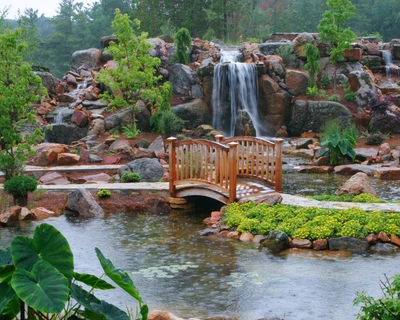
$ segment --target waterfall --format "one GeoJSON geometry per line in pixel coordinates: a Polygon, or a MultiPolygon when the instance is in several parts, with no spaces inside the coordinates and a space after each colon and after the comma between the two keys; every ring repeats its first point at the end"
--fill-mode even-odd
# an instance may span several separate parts
{"type": "Polygon", "coordinates": [[[259,120],[258,107],[258,78],[256,66],[254,64],[240,63],[241,54],[237,51],[231,50],[222,50],[221,63],[215,66],[214,72],[212,104],[213,106],[213,127],[230,137],[234,136],[236,123],[240,111],[245,110],[251,119],[257,136],[265,136],[265,130],[259,120]]]}
{"type": "Polygon", "coordinates": [[[391,83],[391,75],[394,74],[397,76],[399,76],[400,72],[400,68],[392,62],[392,56],[390,50],[381,50],[382,56],[385,62],[385,71],[387,79],[387,81],[391,83]]]}
{"type": "Polygon", "coordinates": [[[54,119],[53,123],[55,124],[59,124],[64,122],[64,115],[67,110],[71,110],[70,109],[66,107],[61,107],[63,108],[60,108],[57,114],[57,115],[54,119]]]}

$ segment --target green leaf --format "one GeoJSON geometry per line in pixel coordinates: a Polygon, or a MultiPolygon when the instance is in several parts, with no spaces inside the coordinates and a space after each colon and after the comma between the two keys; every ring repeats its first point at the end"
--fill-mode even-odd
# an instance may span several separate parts
{"type": "Polygon", "coordinates": [[[356,155],[356,151],[355,153],[354,149],[350,148],[347,152],[347,154],[352,160],[354,162],[356,155]]]}
{"type": "Polygon", "coordinates": [[[20,311],[20,300],[16,294],[14,296],[4,309],[2,313],[0,313],[0,318],[3,320],[11,320],[16,319],[16,317],[20,311]]]}
{"type": "Polygon", "coordinates": [[[338,145],[342,155],[346,155],[351,148],[351,146],[350,142],[346,139],[342,139],[342,141],[341,139],[338,145]]]}
{"type": "Polygon", "coordinates": [[[11,278],[15,269],[16,268],[12,265],[7,266],[1,267],[0,268],[0,280],[1,280],[8,283],[11,281],[11,278]]]}
{"type": "Polygon", "coordinates": [[[5,282],[1,282],[3,283],[0,283],[0,317],[2,320],[1,315],[8,304],[16,295],[15,291],[12,288],[8,283],[5,282]]]}
{"type": "Polygon", "coordinates": [[[132,280],[126,272],[122,270],[116,268],[109,259],[105,258],[101,251],[97,248],[95,248],[96,253],[102,267],[107,276],[112,280],[124,290],[133,297],[140,303],[142,303],[142,299],[139,292],[135,287],[132,280]]]}
{"type": "Polygon", "coordinates": [[[144,320],[148,318],[149,309],[147,305],[143,305],[140,310],[140,313],[142,317],[143,320],[144,318],[144,320]]]}
{"type": "Polygon", "coordinates": [[[0,250],[0,266],[8,266],[13,264],[11,253],[11,249],[9,246],[8,248],[0,250]]]}
{"type": "Polygon", "coordinates": [[[56,228],[48,224],[40,224],[35,230],[33,239],[28,238],[23,236],[19,236],[14,239],[11,245],[11,252],[14,263],[17,269],[23,269],[30,271],[33,265],[38,261],[42,260],[48,262],[69,279],[72,279],[74,266],[73,261],[73,255],[67,240],[65,238],[56,228]]]}
{"type": "Polygon", "coordinates": [[[29,272],[23,269],[17,269],[14,273],[11,283],[13,288],[20,298],[22,300],[29,306],[38,311],[46,313],[60,313],[64,308],[69,296],[68,280],[54,267],[48,262],[39,260],[34,265],[31,272],[29,272]]]}
{"type": "Polygon", "coordinates": [[[73,299],[74,299],[81,305],[87,309],[91,311],[93,311],[92,306],[91,308],[91,303],[100,304],[100,300],[92,294],[82,288],[74,283],[72,283],[71,286],[71,295],[73,299]]]}
{"type": "Polygon", "coordinates": [[[129,316],[123,311],[117,307],[102,300],[100,304],[92,304],[92,308],[99,313],[105,316],[107,318],[105,319],[114,320],[130,320],[129,316]]]}
{"type": "Polygon", "coordinates": [[[75,280],[82,282],[90,287],[103,290],[113,289],[116,288],[107,282],[93,275],[87,274],[82,274],[74,272],[73,276],[75,280]]]}

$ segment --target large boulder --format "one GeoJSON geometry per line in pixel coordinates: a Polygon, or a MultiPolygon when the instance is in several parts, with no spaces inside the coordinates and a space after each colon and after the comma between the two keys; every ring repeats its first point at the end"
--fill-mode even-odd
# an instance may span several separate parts
{"type": "Polygon", "coordinates": [[[267,42],[259,44],[258,45],[259,50],[262,54],[267,55],[274,55],[278,54],[280,48],[285,46],[293,47],[293,43],[289,42],[267,42]]]}
{"type": "Polygon", "coordinates": [[[141,177],[142,182],[159,182],[164,173],[163,169],[158,159],[150,158],[141,158],[130,162],[126,165],[119,167],[118,174],[122,177],[124,173],[129,172],[134,172],[138,173],[141,177]]]}
{"type": "Polygon", "coordinates": [[[51,73],[47,72],[33,72],[41,78],[43,86],[46,88],[49,94],[56,94],[56,88],[60,81],[60,80],[53,76],[51,73]]]}
{"type": "Polygon", "coordinates": [[[196,72],[192,70],[189,66],[179,63],[175,63],[170,69],[170,73],[169,80],[171,83],[174,93],[181,94],[187,96],[191,96],[192,92],[192,85],[200,84],[200,80],[196,72]]]}
{"type": "Polygon", "coordinates": [[[76,212],[80,215],[88,217],[100,217],[104,216],[104,211],[94,199],[92,195],[84,188],[81,188],[74,191],[67,196],[67,199],[65,209],[76,212]]]}
{"type": "Polygon", "coordinates": [[[112,115],[105,119],[105,130],[108,131],[119,130],[124,126],[129,124],[133,122],[134,116],[134,111],[131,109],[124,109],[112,115]]]}
{"type": "Polygon", "coordinates": [[[38,145],[31,148],[37,152],[31,164],[35,165],[44,166],[54,163],[57,161],[58,154],[68,152],[69,150],[67,146],[68,145],[63,144],[53,143],[42,143],[38,145]]]}
{"type": "Polygon", "coordinates": [[[77,51],[72,54],[71,61],[71,70],[77,72],[80,67],[85,67],[90,69],[94,68],[99,67],[102,65],[102,51],[98,49],[94,48],[89,49],[77,51]]]}
{"type": "Polygon", "coordinates": [[[87,136],[88,128],[86,127],[81,128],[73,124],[68,124],[62,123],[60,124],[54,124],[45,128],[45,140],[48,142],[66,144],[68,145],[75,141],[79,140],[87,136]]]}
{"type": "Polygon", "coordinates": [[[378,97],[376,87],[369,73],[364,71],[352,71],[348,76],[349,84],[352,92],[356,92],[356,97],[358,105],[365,106],[376,103],[378,97]]]}
{"type": "Polygon", "coordinates": [[[330,54],[330,45],[328,42],[324,42],[320,41],[320,37],[318,33],[306,33],[306,32],[299,34],[293,41],[294,47],[294,51],[298,57],[306,58],[304,53],[303,50],[304,45],[308,44],[312,44],[316,46],[320,52],[320,56],[323,57],[328,57],[330,54]]]}
{"type": "Polygon", "coordinates": [[[400,112],[395,105],[388,105],[383,102],[382,103],[373,107],[371,115],[371,119],[369,123],[369,131],[374,132],[379,131],[383,133],[400,133],[400,112]]]}
{"type": "Polygon", "coordinates": [[[287,249],[290,248],[290,242],[289,238],[286,233],[283,232],[278,230],[274,230],[269,232],[264,241],[262,241],[260,246],[261,248],[265,248],[269,251],[273,253],[278,253],[287,249]]]}
{"type": "Polygon", "coordinates": [[[356,253],[364,253],[369,247],[369,245],[366,241],[350,237],[340,237],[338,238],[330,238],[329,241],[329,249],[332,250],[342,250],[351,252],[356,253]]]}
{"type": "Polygon", "coordinates": [[[342,124],[350,123],[351,118],[351,114],[346,107],[337,102],[323,101],[311,101],[297,100],[293,107],[292,118],[288,126],[288,131],[291,136],[300,136],[304,132],[311,130],[313,132],[321,132],[322,128],[328,121],[336,119],[342,124]]]}
{"type": "Polygon", "coordinates": [[[335,193],[337,195],[357,195],[362,193],[366,193],[371,195],[375,197],[377,197],[376,191],[372,188],[368,175],[362,172],[359,172],[354,175],[337,189],[335,193]]]}
{"type": "Polygon", "coordinates": [[[210,107],[206,103],[203,99],[195,99],[190,102],[174,106],[172,109],[174,113],[184,120],[187,121],[185,125],[186,129],[193,129],[202,124],[211,124],[212,120],[212,115],[210,107]]]}
{"type": "Polygon", "coordinates": [[[350,73],[354,71],[363,71],[363,66],[359,61],[353,62],[341,62],[336,65],[331,64],[329,58],[321,58],[319,61],[321,71],[319,75],[320,77],[327,76],[333,83],[336,72],[336,80],[338,85],[341,82],[347,82],[347,78],[350,73]]]}
{"type": "Polygon", "coordinates": [[[307,72],[300,70],[296,70],[288,69],[286,72],[286,83],[290,89],[298,95],[305,94],[308,85],[309,77],[310,79],[308,72],[307,72]]]}

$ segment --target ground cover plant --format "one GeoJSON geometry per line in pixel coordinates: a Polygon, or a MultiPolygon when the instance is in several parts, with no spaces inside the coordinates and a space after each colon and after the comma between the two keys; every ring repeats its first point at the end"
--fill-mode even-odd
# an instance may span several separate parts
{"type": "Polygon", "coordinates": [[[330,201],[345,202],[349,202],[370,203],[383,203],[387,202],[383,200],[375,197],[369,194],[363,193],[362,194],[356,195],[332,195],[326,194],[309,196],[309,199],[310,198],[321,201],[330,201]]]}
{"type": "Polygon", "coordinates": [[[227,206],[223,219],[224,223],[230,227],[234,227],[240,232],[249,232],[255,234],[261,234],[265,235],[272,230],[279,230],[285,233],[292,238],[303,238],[312,240],[336,237],[348,236],[362,239],[368,234],[383,231],[390,235],[400,235],[400,215],[393,213],[386,213],[375,211],[369,213],[361,209],[355,207],[345,210],[324,209],[315,207],[304,208],[300,207],[282,205],[270,206],[267,204],[256,204],[253,202],[242,204],[233,203],[227,206]]]}

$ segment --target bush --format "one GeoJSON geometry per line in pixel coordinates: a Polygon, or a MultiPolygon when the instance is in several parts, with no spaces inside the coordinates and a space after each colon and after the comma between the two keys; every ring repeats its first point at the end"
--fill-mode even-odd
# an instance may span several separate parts
{"type": "Polygon", "coordinates": [[[167,110],[161,114],[159,125],[160,132],[166,136],[170,136],[174,132],[181,131],[184,126],[185,122],[184,120],[179,117],[171,110],[167,110]]]}
{"type": "Polygon", "coordinates": [[[126,174],[125,172],[121,178],[121,182],[125,183],[134,182],[139,182],[141,181],[141,177],[139,173],[133,172],[127,172],[126,174]]]}
{"type": "Polygon", "coordinates": [[[340,96],[337,94],[333,94],[326,99],[329,101],[335,101],[337,102],[341,100],[340,96]]]}
{"type": "Polygon", "coordinates": [[[318,92],[318,87],[316,86],[312,86],[314,87],[307,87],[306,91],[306,95],[313,97],[318,97],[319,91],[318,92]]]}
{"type": "Polygon", "coordinates": [[[180,28],[175,35],[175,42],[176,52],[173,58],[173,62],[181,63],[184,64],[188,64],[189,62],[189,53],[191,49],[191,45],[192,41],[189,30],[185,28],[180,28]]]}
{"type": "Polygon", "coordinates": [[[148,140],[144,139],[139,139],[141,140],[137,141],[135,145],[136,145],[136,147],[144,148],[146,149],[148,148],[150,144],[148,140]]]}
{"type": "Polygon", "coordinates": [[[325,75],[321,77],[320,84],[322,88],[327,89],[328,89],[331,84],[331,80],[330,80],[329,76],[325,75]]]}
{"type": "Polygon", "coordinates": [[[293,46],[289,45],[281,45],[276,51],[276,55],[280,56],[282,59],[284,64],[287,65],[296,59],[296,55],[294,52],[293,46]]]}
{"type": "Polygon", "coordinates": [[[362,193],[363,194],[355,195],[330,195],[326,194],[310,196],[310,198],[320,201],[330,201],[345,202],[349,202],[370,203],[384,203],[387,201],[382,200],[371,195],[370,194],[362,193]]]}
{"type": "Polygon", "coordinates": [[[97,196],[100,198],[106,198],[111,197],[111,193],[110,191],[105,189],[102,189],[97,192],[97,196]]]}
{"type": "Polygon", "coordinates": [[[351,102],[356,102],[356,93],[354,92],[349,92],[345,94],[344,97],[345,100],[351,102]]]}
{"type": "Polygon", "coordinates": [[[32,192],[36,190],[37,186],[37,180],[33,178],[25,176],[16,176],[8,180],[4,183],[4,191],[9,194],[10,194],[15,197],[27,196],[28,192],[32,192]]]}
{"type": "Polygon", "coordinates": [[[141,133],[140,129],[137,128],[137,124],[135,123],[131,125],[128,125],[122,127],[123,132],[126,136],[129,139],[133,139],[137,137],[137,135],[141,133]]]}

